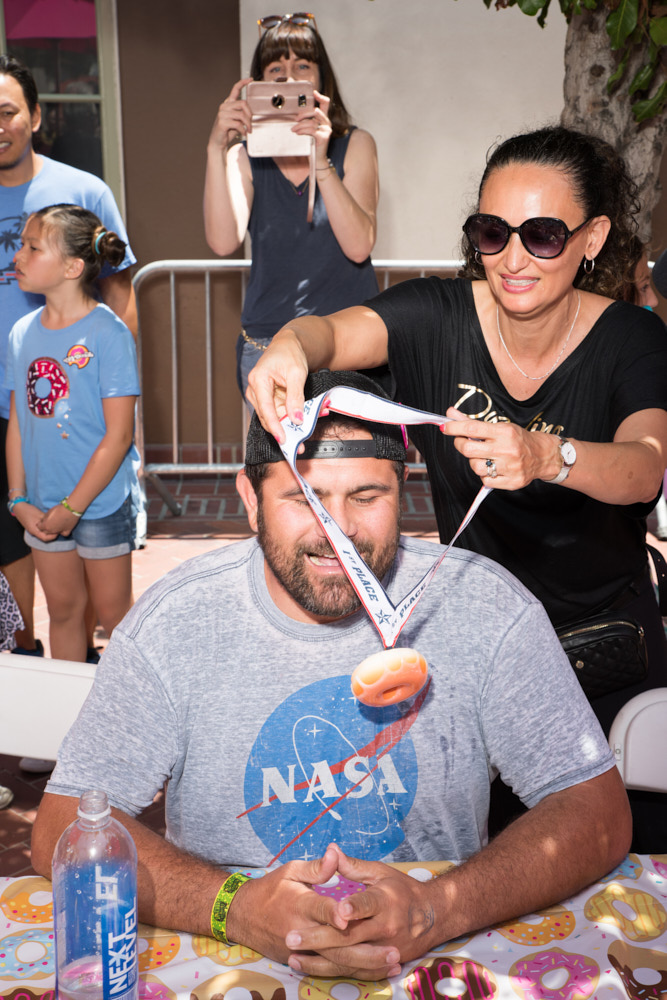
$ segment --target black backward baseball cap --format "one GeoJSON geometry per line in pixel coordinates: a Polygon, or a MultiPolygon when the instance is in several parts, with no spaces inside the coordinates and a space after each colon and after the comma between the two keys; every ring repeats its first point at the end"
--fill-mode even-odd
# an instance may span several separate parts
{"type": "MultiPolygon", "coordinates": [[[[407,455],[401,426],[358,420],[371,433],[372,439],[339,440],[335,439],[315,440],[311,437],[304,445],[306,451],[298,458],[372,457],[404,462],[407,455]]],[[[337,386],[345,386],[363,391],[385,399],[391,398],[372,378],[355,371],[333,371],[323,369],[309,375],[304,386],[305,399],[311,399],[337,386]]],[[[246,441],[245,465],[251,466],[286,460],[274,436],[263,428],[256,413],[253,413],[246,441]]]]}

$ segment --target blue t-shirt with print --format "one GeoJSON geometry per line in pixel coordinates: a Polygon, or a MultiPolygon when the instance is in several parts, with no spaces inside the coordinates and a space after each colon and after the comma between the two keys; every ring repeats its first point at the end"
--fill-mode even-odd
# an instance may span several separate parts
{"type": "MultiPolygon", "coordinates": [[[[5,388],[14,391],[28,495],[32,503],[46,512],[74,489],[106,431],[102,399],[139,395],[139,384],[135,343],[129,329],[106,305],[98,304],[88,315],[70,326],[56,330],[44,328],[41,321],[43,307],[21,318],[10,332],[5,388]]],[[[103,518],[118,509],[132,489],[136,476],[133,466],[134,447],[130,446],[111,482],[102,490],[85,511],[85,518],[103,518]]]]}
{"type": "MultiPolygon", "coordinates": [[[[41,168],[32,180],[24,184],[10,187],[0,186],[0,416],[7,418],[9,414],[9,393],[3,388],[5,362],[9,332],[18,319],[44,303],[43,296],[22,292],[17,282],[13,259],[20,246],[21,235],[27,218],[33,212],[55,203],[70,203],[79,205],[95,213],[107,229],[115,231],[127,244],[127,234],[112,193],[106,184],[97,176],[42,156],[40,160],[41,168]]],[[[128,244],[124,260],[117,269],[104,265],[101,277],[124,270],[137,262],[128,244]]]]}

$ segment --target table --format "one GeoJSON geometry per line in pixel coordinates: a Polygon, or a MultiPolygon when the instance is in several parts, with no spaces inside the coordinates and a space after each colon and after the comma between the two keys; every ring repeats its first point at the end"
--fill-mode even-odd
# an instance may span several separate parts
{"type": "MultiPolygon", "coordinates": [[[[535,914],[457,939],[404,966],[401,976],[376,982],[305,977],[240,945],[226,947],[213,939],[139,925],[140,1000],[391,1000],[517,1000],[667,1000],[667,855],[630,855],[608,876],[563,903],[535,914]]],[[[51,882],[38,877],[0,878],[0,1000],[55,1000],[51,882]]],[[[448,869],[449,863],[397,864],[396,867],[423,881],[448,869]]]]}

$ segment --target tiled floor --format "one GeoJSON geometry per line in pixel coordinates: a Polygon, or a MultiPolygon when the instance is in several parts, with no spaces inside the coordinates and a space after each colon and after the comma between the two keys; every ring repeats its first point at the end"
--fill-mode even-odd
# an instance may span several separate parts
{"type": "MultiPolygon", "coordinates": [[[[135,598],[169,570],[185,560],[216,547],[247,537],[251,532],[231,478],[183,478],[163,480],[182,507],[182,516],[174,517],[154,488],[148,484],[148,541],[146,547],[133,555],[133,577],[135,598]]],[[[15,797],[10,807],[0,811],[0,874],[5,875],[31,874],[29,843],[33,821],[48,775],[30,775],[20,769],[18,759],[0,755],[0,785],[11,787],[15,797]]],[[[407,533],[436,537],[429,486],[424,478],[416,477],[406,488],[403,528],[407,533]]],[[[48,614],[43,594],[38,585],[35,605],[36,633],[43,641],[48,655],[48,614]]],[[[164,827],[161,795],[142,817],[148,825],[160,832],[164,827]]],[[[98,644],[104,646],[107,638],[99,634],[98,644]]]]}

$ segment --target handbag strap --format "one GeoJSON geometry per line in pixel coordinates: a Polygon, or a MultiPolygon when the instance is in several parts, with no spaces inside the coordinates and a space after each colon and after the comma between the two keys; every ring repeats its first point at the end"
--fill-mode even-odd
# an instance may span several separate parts
{"type": "Polygon", "coordinates": [[[658,592],[658,601],[661,614],[665,618],[667,615],[667,562],[661,552],[653,546],[647,544],[647,549],[653,562],[657,578],[658,592]]]}
{"type": "Polygon", "coordinates": [[[599,609],[600,613],[604,612],[621,610],[635,598],[641,591],[644,582],[649,574],[648,562],[641,571],[612,602],[599,609]]]}
{"type": "MultiPolygon", "coordinates": [[[[584,625],[598,616],[621,611],[640,594],[646,581],[650,581],[648,561],[641,571],[623,590],[614,600],[601,606],[600,605],[586,612],[584,616],[574,619],[570,619],[564,622],[554,623],[554,627],[559,635],[565,630],[584,625]]],[[[658,559],[662,560],[665,577],[665,583],[667,583],[667,564],[657,552],[658,559]]]]}

